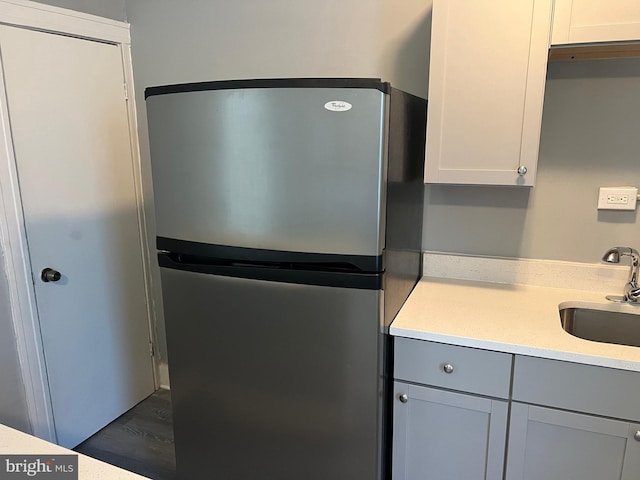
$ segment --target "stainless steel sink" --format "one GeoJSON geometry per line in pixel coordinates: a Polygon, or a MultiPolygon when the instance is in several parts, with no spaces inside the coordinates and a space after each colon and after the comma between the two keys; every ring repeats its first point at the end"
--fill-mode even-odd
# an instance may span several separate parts
{"type": "Polygon", "coordinates": [[[636,312],[632,313],[609,311],[585,308],[569,308],[560,308],[560,318],[563,329],[572,335],[592,341],[640,347],[640,307],[631,307],[636,312]]]}

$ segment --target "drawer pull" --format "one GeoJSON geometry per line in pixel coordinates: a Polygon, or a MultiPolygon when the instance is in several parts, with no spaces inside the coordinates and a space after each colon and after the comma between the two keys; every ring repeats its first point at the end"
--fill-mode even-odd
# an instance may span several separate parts
{"type": "Polygon", "coordinates": [[[400,401],[400,402],[405,403],[409,402],[408,401],[408,396],[406,394],[402,394],[398,397],[400,401]]]}
{"type": "Polygon", "coordinates": [[[638,431],[636,431],[634,435],[634,438],[636,441],[640,441],[640,430],[638,431]]]}
{"type": "Polygon", "coordinates": [[[446,364],[444,364],[443,369],[444,372],[448,374],[449,374],[453,373],[454,369],[453,365],[452,365],[448,363],[446,364]]]}

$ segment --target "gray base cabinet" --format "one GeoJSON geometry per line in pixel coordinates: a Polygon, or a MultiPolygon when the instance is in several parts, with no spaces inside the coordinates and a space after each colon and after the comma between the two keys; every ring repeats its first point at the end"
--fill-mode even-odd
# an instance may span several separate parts
{"type": "Polygon", "coordinates": [[[640,409],[637,401],[640,390],[637,373],[600,367],[516,355],[515,363],[507,461],[506,480],[545,480],[549,479],[578,480],[605,480],[609,479],[636,480],[640,478],[640,409]]]}
{"type": "Polygon", "coordinates": [[[636,372],[448,345],[425,341],[395,338],[394,378],[393,480],[640,480],[640,374],[636,372]]]}
{"type": "Polygon", "coordinates": [[[416,480],[421,479],[440,480],[462,479],[469,480],[502,479],[508,408],[508,402],[466,394],[395,382],[394,413],[393,480],[416,480]]]}
{"type": "Polygon", "coordinates": [[[617,420],[533,406],[514,402],[512,407],[507,465],[507,480],[546,480],[550,479],[579,480],[601,480],[606,479],[637,480],[640,476],[640,442],[634,439],[634,435],[640,430],[640,425],[617,420]]]}
{"type": "Polygon", "coordinates": [[[497,480],[503,478],[507,428],[509,391],[512,363],[512,355],[470,348],[402,338],[395,338],[394,379],[393,480],[497,480]]]}

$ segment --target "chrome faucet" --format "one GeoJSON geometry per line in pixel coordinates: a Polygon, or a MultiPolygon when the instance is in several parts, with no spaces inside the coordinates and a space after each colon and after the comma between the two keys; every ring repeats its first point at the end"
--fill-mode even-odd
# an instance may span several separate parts
{"type": "Polygon", "coordinates": [[[640,286],[638,282],[640,271],[640,255],[638,251],[629,247],[615,247],[608,250],[602,257],[602,261],[606,263],[620,263],[620,257],[628,255],[631,259],[631,265],[629,278],[624,288],[624,294],[622,297],[606,296],[609,300],[633,303],[640,303],[640,286]]]}

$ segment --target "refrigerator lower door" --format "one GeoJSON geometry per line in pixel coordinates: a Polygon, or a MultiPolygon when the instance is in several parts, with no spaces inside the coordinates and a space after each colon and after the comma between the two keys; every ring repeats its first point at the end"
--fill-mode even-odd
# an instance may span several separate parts
{"type": "Polygon", "coordinates": [[[221,276],[161,268],[168,342],[177,464],[179,478],[229,480],[275,479],[280,480],[376,480],[380,474],[380,418],[382,405],[381,374],[380,291],[307,285],[221,276]]]}

